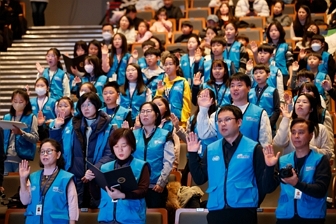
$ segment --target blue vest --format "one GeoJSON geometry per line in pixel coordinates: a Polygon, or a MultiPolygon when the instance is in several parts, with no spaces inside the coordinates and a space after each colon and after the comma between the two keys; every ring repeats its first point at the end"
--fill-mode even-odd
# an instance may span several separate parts
{"type": "MultiPolygon", "coordinates": [[[[105,84],[107,81],[107,76],[103,75],[100,75],[94,83],[93,83],[97,91],[97,95],[98,95],[102,103],[103,101],[104,103],[103,94],[103,88],[105,84]]],[[[89,82],[90,82],[90,81],[89,77],[85,76],[82,79],[82,84],[89,82]]]]}
{"type": "Polygon", "coordinates": [[[125,83],[126,75],[126,68],[128,64],[129,58],[132,56],[128,53],[126,53],[120,61],[120,63],[118,62],[117,55],[114,55],[113,58],[113,64],[112,64],[110,69],[107,73],[107,78],[111,78],[113,74],[116,74],[117,76],[117,82],[119,86],[124,84],[125,83]]]}
{"type": "MultiPolygon", "coordinates": [[[[240,42],[236,41],[231,45],[230,49],[226,48],[223,54],[225,61],[228,59],[232,61],[234,65],[236,71],[239,71],[240,65],[240,52],[241,46],[242,46],[240,42]]],[[[229,68],[229,63],[228,66],[229,68]]],[[[231,63],[230,64],[231,66],[231,63]]]]}
{"type": "Polygon", "coordinates": [[[256,88],[251,88],[249,92],[249,102],[254,104],[264,109],[267,113],[269,117],[271,117],[274,111],[274,105],[273,94],[275,90],[275,88],[268,86],[260,93],[259,99],[257,96],[256,91],[257,86],[256,88]]]}
{"type": "MultiPolygon", "coordinates": [[[[298,214],[301,218],[314,219],[320,219],[325,218],[326,214],[326,196],[322,198],[316,198],[309,196],[302,192],[302,196],[301,199],[296,200],[297,206],[297,210],[298,214]]],[[[280,183],[281,187],[280,196],[278,202],[278,206],[276,210],[276,217],[279,219],[289,219],[293,218],[294,214],[294,202],[295,204],[294,195],[295,189],[292,185],[280,183]]],[[[300,181],[310,184],[314,183],[314,176],[316,167],[320,162],[323,155],[312,151],[307,158],[302,168],[301,168],[299,177],[300,181]]],[[[279,164],[280,168],[282,168],[291,163],[293,167],[295,166],[294,157],[295,151],[281,157],[280,156],[279,164]]]]}
{"type": "MultiPolygon", "coordinates": [[[[62,126],[62,134],[63,148],[62,155],[64,159],[65,163],[65,170],[68,171],[72,164],[73,154],[73,136],[74,134],[73,129],[72,120],[71,118],[63,128],[62,126]]],[[[52,127],[54,127],[54,121],[55,123],[54,119],[49,125],[50,129],[52,127]]]]}
{"type": "Polygon", "coordinates": [[[244,113],[243,116],[242,124],[240,128],[241,133],[245,136],[255,141],[259,142],[259,134],[261,119],[263,110],[262,108],[251,103],[250,103],[244,113]]]}
{"type": "Polygon", "coordinates": [[[202,84],[201,85],[201,89],[207,89],[205,88],[212,90],[215,94],[217,107],[220,107],[229,104],[231,104],[231,98],[230,91],[229,87],[228,87],[224,84],[222,84],[222,85],[218,91],[217,92],[217,87],[216,89],[215,85],[209,85],[208,83],[204,83],[202,84]]]}
{"type": "MultiPolygon", "coordinates": [[[[55,107],[56,100],[52,98],[48,97],[48,98],[47,102],[43,105],[42,110],[43,116],[45,116],[46,120],[53,119],[55,119],[56,118],[55,107]]],[[[38,100],[37,98],[32,98],[31,97],[30,102],[32,106],[32,110],[34,115],[37,116],[39,111],[42,109],[40,107],[39,109],[38,100]]]]}
{"type": "MultiPolygon", "coordinates": [[[[320,65],[318,67],[318,71],[323,73],[327,74],[329,73],[328,68],[328,63],[330,54],[328,52],[324,51],[323,51],[321,55],[322,59],[322,61],[320,65]]],[[[307,70],[310,70],[310,67],[307,63],[307,70]]]]}
{"type": "Polygon", "coordinates": [[[150,164],[151,168],[151,172],[150,181],[151,184],[156,184],[161,174],[163,168],[164,148],[169,132],[158,127],[157,127],[151,139],[146,146],[144,140],[144,131],[142,128],[133,131],[136,141],[137,146],[136,150],[133,154],[134,158],[140,159],[141,160],[146,161],[150,164]]]}
{"type": "Polygon", "coordinates": [[[283,76],[288,76],[289,74],[287,67],[287,65],[286,54],[288,50],[288,44],[286,43],[280,43],[275,50],[274,56],[273,60],[275,60],[275,66],[279,68],[281,71],[283,76]]]}
{"type": "MultiPolygon", "coordinates": [[[[267,80],[266,82],[268,85],[268,86],[272,87],[277,88],[277,76],[279,68],[275,66],[271,65],[269,66],[270,70],[270,75],[267,80]]],[[[254,76],[252,73],[252,88],[256,87],[259,84],[254,80],[254,76]]]]}
{"type": "Polygon", "coordinates": [[[49,81],[49,88],[50,92],[49,97],[52,98],[56,99],[56,100],[62,97],[63,97],[64,94],[62,93],[64,92],[63,85],[63,81],[64,77],[66,74],[64,71],[58,68],[56,72],[52,77],[50,81],[49,72],[49,68],[45,68],[47,69],[44,69],[43,76],[45,78],[49,81]]]}
{"type": "MultiPolygon", "coordinates": [[[[193,80],[195,73],[194,75],[195,61],[190,67],[190,63],[189,56],[190,55],[186,54],[182,56],[180,62],[180,67],[183,73],[183,77],[187,80],[191,87],[193,84],[193,80]]],[[[199,62],[199,68],[202,68],[204,63],[204,59],[202,56],[199,62]]]]}
{"type": "Polygon", "coordinates": [[[325,91],[322,86],[322,81],[326,79],[327,74],[322,72],[318,72],[315,77],[314,83],[317,88],[319,93],[323,98],[325,100],[327,100],[326,96],[325,91]]]}
{"type": "Polygon", "coordinates": [[[152,98],[154,98],[156,94],[157,89],[157,85],[159,81],[162,81],[163,82],[165,74],[165,72],[160,73],[158,76],[156,76],[152,77],[151,79],[147,79],[147,78],[143,73],[143,77],[145,85],[151,90],[152,94],[152,98]]]}
{"type": "MultiPolygon", "coordinates": [[[[109,122],[113,125],[115,124],[119,127],[117,128],[121,128],[123,121],[125,121],[129,112],[129,110],[119,105],[118,107],[117,105],[117,109],[113,115],[111,115],[107,114],[111,117],[111,122],[109,122]]],[[[105,111],[103,112],[107,113],[107,111],[106,107],[105,107],[100,110],[105,111]]]]}
{"type": "Polygon", "coordinates": [[[119,97],[120,97],[120,106],[127,108],[131,111],[131,114],[132,120],[135,120],[137,115],[139,114],[140,106],[147,101],[146,100],[147,87],[144,92],[142,92],[139,96],[137,89],[135,89],[132,96],[130,94],[129,89],[126,89],[126,95],[125,95],[121,93],[119,97]]]}
{"type": "Polygon", "coordinates": [[[29,177],[31,184],[31,203],[29,204],[25,213],[26,219],[26,224],[38,223],[69,224],[69,215],[67,193],[67,187],[70,181],[74,175],[63,170],[59,170],[59,172],[49,188],[46,193],[42,202],[42,216],[36,215],[36,207],[41,201],[41,182],[42,170],[38,171],[33,173],[29,177]]]}
{"type": "MultiPolygon", "coordinates": [[[[203,68],[204,66],[204,70],[203,79],[204,83],[205,83],[210,80],[211,67],[212,65],[213,60],[212,59],[210,60],[204,61],[203,68]]],[[[224,60],[224,52],[223,54],[223,59],[225,63],[226,63],[228,68],[228,72],[229,76],[232,76],[234,72],[235,71],[231,71],[231,66],[233,62],[230,60],[225,58],[224,60]]]]}
{"type": "Polygon", "coordinates": [[[183,102],[184,94],[183,96],[184,90],[184,84],[185,80],[180,80],[175,82],[169,91],[169,94],[165,93],[164,96],[168,101],[170,103],[170,107],[171,113],[174,113],[181,121],[181,117],[182,111],[181,113],[183,106],[183,102]]]}
{"type": "MultiPolygon", "coordinates": [[[[146,203],[144,198],[138,199],[119,199],[116,203],[112,203],[110,198],[105,190],[101,189],[101,198],[99,207],[98,222],[111,222],[115,214],[115,216],[117,221],[122,224],[130,223],[145,224],[146,222],[146,203]]],[[[145,166],[146,162],[140,160],[135,158],[134,157],[130,164],[134,175],[138,183],[141,176],[142,171],[144,166],[145,166]]],[[[107,172],[113,170],[115,165],[115,160],[102,165],[101,168],[101,172],[107,172]]]]}
{"type": "MultiPolygon", "coordinates": [[[[138,65],[140,66],[141,70],[148,67],[147,62],[146,64],[146,60],[144,56],[143,56],[139,58],[138,61],[138,65]]],[[[160,63],[161,63],[159,59],[157,62],[158,67],[159,65],[160,67],[160,63]]]]}
{"type": "Polygon", "coordinates": [[[247,137],[243,136],[236,150],[231,159],[228,167],[225,166],[223,151],[223,139],[218,140],[208,146],[207,153],[208,175],[208,187],[207,192],[209,195],[207,207],[210,211],[223,209],[226,204],[234,208],[256,208],[258,205],[258,191],[253,164],[253,160],[254,150],[258,142],[253,141],[247,137]]]}
{"type": "Polygon", "coordinates": [[[167,131],[172,133],[174,129],[174,126],[171,120],[167,120],[169,121],[166,121],[162,127],[162,129],[167,130],[167,131]]]}
{"type": "MultiPolygon", "coordinates": [[[[35,156],[36,148],[36,144],[28,141],[22,136],[19,135],[15,135],[15,150],[17,154],[21,159],[25,159],[33,161],[35,156]]],[[[30,133],[34,115],[32,112],[31,114],[24,116],[21,117],[20,122],[27,124],[27,128],[21,129],[25,132],[30,133]]],[[[4,151],[5,155],[7,154],[8,146],[11,133],[11,130],[6,129],[8,130],[4,130],[4,151]]],[[[4,120],[8,121],[12,121],[12,117],[10,114],[6,114],[3,119],[4,120]]]]}

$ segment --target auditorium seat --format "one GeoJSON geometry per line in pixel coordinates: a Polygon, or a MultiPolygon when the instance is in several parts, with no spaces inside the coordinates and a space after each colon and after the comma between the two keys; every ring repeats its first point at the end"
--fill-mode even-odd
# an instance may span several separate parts
{"type": "Polygon", "coordinates": [[[166,209],[162,208],[147,208],[146,215],[146,224],[168,224],[168,213],[166,209]]]}
{"type": "Polygon", "coordinates": [[[191,209],[182,208],[176,210],[175,223],[176,224],[202,224],[207,223],[207,221],[206,217],[208,213],[208,210],[203,208],[191,209]]]}

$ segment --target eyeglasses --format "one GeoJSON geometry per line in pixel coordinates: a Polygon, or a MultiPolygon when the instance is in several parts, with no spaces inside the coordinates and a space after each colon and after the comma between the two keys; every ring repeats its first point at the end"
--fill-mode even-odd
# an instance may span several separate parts
{"type": "Polygon", "coordinates": [[[154,111],[152,110],[154,109],[149,109],[145,110],[141,110],[140,113],[143,114],[148,114],[154,111]]]}
{"type": "Polygon", "coordinates": [[[90,103],[84,104],[81,105],[81,109],[88,108],[92,108],[90,107],[95,106],[93,104],[89,102],[90,103]]]}
{"type": "Polygon", "coordinates": [[[219,119],[218,120],[218,124],[225,124],[231,121],[232,120],[236,120],[236,118],[232,118],[228,117],[229,118],[219,119]]]}
{"type": "Polygon", "coordinates": [[[40,150],[40,154],[43,155],[48,154],[46,155],[51,155],[53,151],[56,151],[53,149],[48,149],[44,150],[40,150]]]}

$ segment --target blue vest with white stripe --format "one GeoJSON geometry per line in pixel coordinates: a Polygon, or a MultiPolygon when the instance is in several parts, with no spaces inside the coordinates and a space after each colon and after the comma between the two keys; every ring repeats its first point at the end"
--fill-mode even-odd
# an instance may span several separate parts
{"type": "Polygon", "coordinates": [[[217,107],[220,107],[229,104],[231,104],[231,98],[230,91],[229,87],[228,87],[224,84],[222,84],[219,90],[216,89],[215,85],[209,85],[208,83],[204,83],[202,84],[201,85],[201,89],[206,89],[206,88],[211,90],[214,92],[216,99],[217,107]]]}
{"type": "MultiPolygon", "coordinates": [[[[97,79],[97,80],[93,82],[94,85],[97,91],[97,95],[98,95],[102,103],[103,101],[104,103],[103,94],[103,88],[105,84],[107,81],[107,76],[103,75],[100,75],[97,79]]],[[[85,76],[83,77],[82,78],[82,84],[89,82],[90,82],[90,81],[89,77],[85,76]]]]}
{"type": "MultiPolygon", "coordinates": [[[[302,192],[302,198],[296,200],[297,207],[297,211],[298,215],[302,218],[313,219],[321,219],[325,218],[326,214],[326,195],[321,198],[315,198],[306,194],[302,192]]],[[[276,217],[279,219],[290,219],[294,217],[294,202],[295,188],[289,184],[280,183],[281,188],[280,195],[278,202],[278,206],[276,210],[276,217]]],[[[305,163],[301,169],[299,173],[299,177],[300,181],[309,184],[315,183],[314,176],[316,168],[322,159],[323,155],[316,152],[312,150],[309,155],[306,159],[305,163]]],[[[294,168],[295,164],[294,158],[295,151],[283,156],[279,160],[279,165],[281,169],[290,163],[294,168]]]]}
{"type": "Polygon", "coordinates": [[[267,113],[269,117],[271,117],[274,111],[274,103],[273,96],[275,89],[275,88],[268,86],[267,86],[265,90],[261,92],[261,94],[258,99],[256,92],[256,88],[251,88],[249,92],[249,102],[254,104],[264,109],[267,113]]]}
{"type": "MultiPolygon", "coordinates": [[[[195,61],[190,67],[190,63],[189,56],[190,55],[186,54],[182,56],[180,62],[180,67],[183,73],[183,77],[187,80],[191,87],[193,84],[193,79],[195,74],[194,73],[195,61]]],[[[199,68],[202,68],[204,63],[204,59],[202,56],[199,62],[199,68]]]]}
{"type": "Polygon", "coordinates": [[[257,142],[253,141],[247,137],[243,136],[238,146],[229,163],[228,167],[225,166],[223,151],[223,138],[209,145],[207,151],[208,177],[208,187],[207,192],[209,195],[207,207],[210,211],[223,209],[227,203],[228,206],[235,208],[256,208],[258,205],[258,192],[253,163],[254,152],[257,142]],[[219,172],[213,172],[215,171],[221,171],[219,172]]]}
{"type": "Polygon", "coordinates": [[[158,82],[160,81],[164,82],[163,81],[165,74],[165,72],[160,73],[158,76],[154,76],[150,79],[146,79],[148,78],[143,74],[143,76],[142,76],[144,80],[145,85],[150,89],[152,93],[152,97],[154,98],[156,94],[158,82]]]}
{"type": "MultiPolygon", "coordinates": [[[[211,58],[210,60],[208,60],[204,61],[203,66],[204,70],[203,79],[204,83],[208,82],[210,79],[211,68],[213,61],[211,58]]],[[[228,59],[224,59],[224,56],[223,57],[223,61],[227,64],[228,70],[228,75],[231,76],[233,75],[233,71],[231,71],[231,66],[233,62],[232,61],[228,59]]],[[[222,54],[224,55],[224,53],[222,54]]]]}
{"type": "Polygon", "coordinates": [[[30,99],[30,102],[32,106],[32,110],[35,116],[37,116],[39,111],[41,110],[46,119],[47,120],[51,119],[55,119],[56,118],[55,107],[56,100],[52,98],[48,97],[48,98],[47,102],[43,105],[42,110],[39,107],[38,103],[38,99],[34,97],[30,99]]]}
{"type": "Polygon", "coordinates": [[[117,76],[117,80],[116,80],[119,86],[124,84],[125,83],[126,75],[126,68],[128,64],[128,62],[131,56],[129,53],[126,53],[121,59],[119,64],[118,60],[117,55],[114,55],[113,58],[113,63],[110,69],[107,73],[107,78],[111,78],[115,73],[117,76]]]}
{"type": "MultiPolygon", "coordinates": [[[[115,124],[119,127],[117,128],[121,128],[123,121],[125,121],[129,112],[129,110],[119,105],[117,108],[117,111],[115,111],[114,115],[110,115],[108,114],[111,118],[111,122],[109,122],[113,125],[115,124]]],[[[105,107],[100,110],[105,111],[103,112],[107,113],[107,108],[105,107]]]]}
{"type": "Polygon", "coordinates": [[[174,113],[181,121],[182,107],[183,109],[184,88],[184,84],[185,80],[179,80],[175,82],[174,83],[170,90],[168,95],[166,94],[164,94],[164,96],[168,101],[170,103],[170,107],[171,113],[174,113]]]}
{"type": "Polygon", "coordinates": [[[286,54],[288,50],[288,44],[286,43],[280,43],[275,50],[274,57],[276,67],[278,67],[282,73],[283,76],[288,76],[289,74],[289,70],[288,72],[287,65],[286,54]]]}
{"type": "MultiPolygon", "coordinates": [[[[236,41],[231,45],[229,51],[227,47],[223,53],[223,55],[225,60],[229,60],[228,59],[232,61],[234,65],[236,71],[239,71],[240,65],[240,52],[241,46],[242,46],[240,42],[236,41]]],[[[229,68],[229,63],[228,66],[229,68]]]]}
{"type": "Polygon", "coordinates": [[[130,110],[131,112],[132,121],[133,120],[135,120],[137,115],[139,114],[140,106],[147,101],[146,100],[147,87],[139,96],[138,93],[137,89],[135,89],[132,96],[130,96],[130,94],[129,89],[126,89],[126,95],[125,95],[121,93],[119,97],[120,97],[120,106],[121,106],[130,110]]]}
{"type": "Polygon", "coordinates": [[[49,68],[45,68],[43,73],[43,77],[46,78],[49,82],[49,88],[50,92],[49,97],[52,98],[56,99],[56,100],[62,97],[63,97],[64,88],[63,87],[63,81],[64,77],[66,74],[62,69],[58,68],[56,72],[52,77],[50,81],[49,72],[49,68]]]}

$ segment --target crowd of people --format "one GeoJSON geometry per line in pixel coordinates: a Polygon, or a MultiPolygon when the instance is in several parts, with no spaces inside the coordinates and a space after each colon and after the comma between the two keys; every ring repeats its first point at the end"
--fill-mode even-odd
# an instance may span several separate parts
{"type": "Polygon", "coordinates": [[[5,161],[4,172],[20,172],[20,200],[27,206],[26,223],[39,222],[53,223],[56,219],[61,223],[75,223],[79,216],[78,208],[99,208],[98,222],[103,223],[145,223],[147,208],[166,208],[168,193],[167,186],[170,173],[177,170],[180,159],[180,142],[186,142],[188,151],[187,163],[182,172],[182,185],[186,185],[186,178],[189,171],[197,185],[208,182],[208,223],[257,223],[257,210],[267,194],[273,192],[280,184],[280,196],[276,211],[277,223],[324,223],[326,215],[326,196],[331,178],[331,169],[334,159],[334,136],[332,119],[329,111],[331,98],[336,99],[334,84],[335,70],[335,61],[327,51],[324,37],[318,33],[318,26],[311,21],[309,7],[298,3],[296,19],[291,23],[281,11],[285,7],[282,1],[275,1],[273,19],[268,18],[265,30],[267,40],[259,45],[238,32],[239,9],[248,13],[240,16],[269,16],[269,6],[265,0],[239,0],[235,7],[231,1],[215,1],[219,12],[209,17],[203,36],[192,33],[193,27],[189,22],[183,22],[181,42],[187,42],[187,52],[168,52],[161,41],[150,33],[151,31],[173,33],[169,18],[179,19],[180,11],[171,0],[164,0],[161,7],[157,7],[157,20],[150,28],[147,22],[137,18],[135,6],[128,6],[126,14],[121,16],[116,30],[110,23],[102,26],[102,41],[93,40],[88,43],[79,40],[74,46],[74,57],[85,55],[84,72],[73,66],[70,71],[64,71],[61,62],[61,52],[55,47],[46,52],[47,68],[36,62],[37,76],[34,91],[38,97],[32,97],[28,89],[17,89],[13,91],[9,113],[4,116],[4,120],[24,122],[28,127],[3,131],[5,161]],[[88,163],[105,172],[130,166],[137,183],[137,188],[132,191],[125,191],[117,186],[107,186],[103,189],[97,185],[94,172],[89,168],[88,163]],[[294,57],[292,47],[286,44],[284,26],[292,26],[296,37],[302,38],[298,60],[294,57]],[[38,151],[42,170],[30,174],[29,162],[35,158],[36,144],[41,141],[38,151]],[[130,45],[137,42],[142,43],[143,56],[139,58],[139,52],[130,50],[130,45]],[[274,147],[281,148],[277,154],[274,147]]]}

